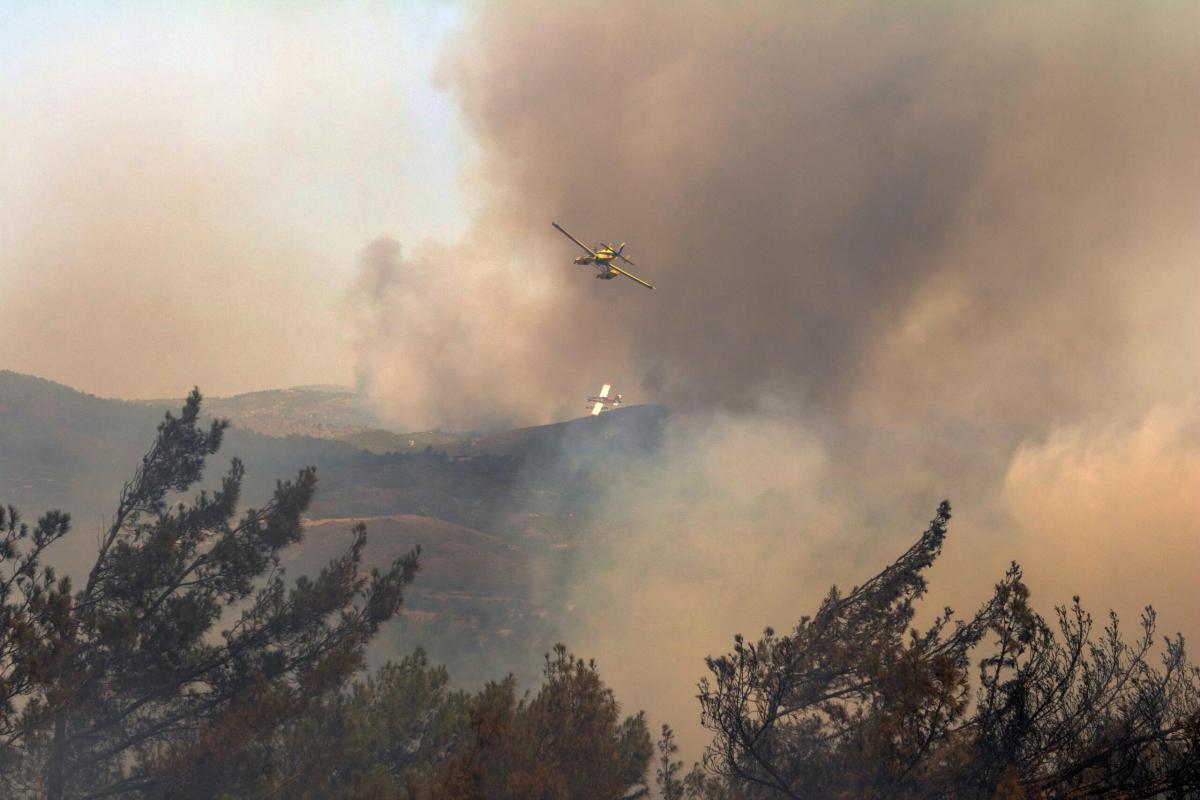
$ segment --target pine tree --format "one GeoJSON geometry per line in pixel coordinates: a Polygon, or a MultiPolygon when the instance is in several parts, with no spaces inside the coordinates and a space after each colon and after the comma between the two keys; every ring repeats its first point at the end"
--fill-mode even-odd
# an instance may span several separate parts
{"type": "Polygon", "coordinates": [[[659,765],[656,771],[656,781],[660,797],[664,800],[684,800],[684,783],[676,776],[684,764],[680,761],[674,761],[673,758],[679,749],[674,740],[674,733],[668,724],[662,724],[661,736],[657,746],[659,753],[659,765]]]}
{"type": "Polygon", "coordinates": [[[1187,661],[1181,636],[1166,640],[1161,669],[1149,663],[1155,625],[1153,609],[1146,609],[1141,634],[1131,645],[1122,639],[1115,614],[1098,641],[1092,638],[1093,619],[1078,605],[1057,609],[1059,636],[1030,606],[1021,569],[1013,563],[989,601],[972,618],[952,624],[949,608],[924,632],[909,629],[916,602],[927,589],[923,574],[940,553],[951,511],[945,502],[919,541],[884,571],[844,596],[834,587],[813,617],[803,617],[788,636],[768,629],[756,644],[736,636],[733,652],[707,661],[712,677],[701,682],[702,721],[715,735],[703,759],[709,774],[688,776],[689,796],[798,798],[1191,797],[1200,791],[1200,671],[1187,661]],[[969,676],[973,655],[986,646],[973,698],[969,676]]]}
{"type": "Polygon", "coordinates": [[[50,798],[108,796],[134,793],[210,797],[261,771],[262,742],[314,701],[339,688],[362,664],[365,645],[402,604],[402,589],[416,575],[418,551],[397,559],[385,572],[359,570],[367,531],[356,525],[346,552],[312,578],[286,584],[279,553],[303,539],[302,517],[316,488],[316,470],[306,467],[292,480],[278,482],[272,500],[237,517],[244,468],[236,458],[214,492],[201,491],[191,502],[167,502],[201,480],[207,457],[218,451],[228,422],[199,423],[201,395],[194,389],[178,417],[166,414],[153,445],[123,489],[84,586],[77,591],[41,562],[46,548],[69,532],[69,520],[62,514],[49,513],[29,532],[10,511],[0,552],[0,624],[0,755],[5,761],[4,790],[50,798]]]}
{"type": "Polygon", "coordinates": [[[302,716],[288,723],[281,736],[272,741],[271,770],[237,796],[247,798],[286,797],[298,800],[349,800],[368,796],[403,797],[406,786],[420,782],[467,742],[470,732],[467,712],[468,694],[449,689],[450,677],[445,667],[431,666],[424,651],[420,649],[399,661],[386,663],[370,676],[312,706],[302,716]]]}
{"type": "Polygon", "coordinates": [[[642,712],[621,720],[619,705],[598,674],[594,663],[575,658],[560,644],[544,660],[545,682],[531,700],[517,702],[513,678],[488,684],[469,704],[470,735],[449,760],[411,793],[421,800],[567,800],[581,797],[616,800],[646,797],[644,778],[652,756],[652,745],[642,712]]]}

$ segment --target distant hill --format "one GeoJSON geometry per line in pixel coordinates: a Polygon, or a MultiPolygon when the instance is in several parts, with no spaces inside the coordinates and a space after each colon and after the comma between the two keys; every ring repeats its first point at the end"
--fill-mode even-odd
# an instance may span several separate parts
{"type": "MultiPolygon", "coordinates": [[[[73,513],[77,521],[88,524],[109,511],[123,483],[154,438],[156,426],[169,406],[154,407],[149,404],[99,398],[44,379],[0,370],[0,502],[12,503],[32,513],[54,506],[73,513]]],[[[258,503],[267,498],[277,478],[288,476],[309,463],[330,475],[351,471],[365,454],[349,445],[307,437],[270,438],[235,426],[227,435],[220,454],[209,463],[209,478],[223,471],[231,457],[238,456],[247,464],[247,502],[258,503]]],[[[182,402],[169,405],[177,413],[182,402]]],[[[210,411],[206,398],[203,411],[210,411]]]]}
{"type": "MultiPolygon", "coordinates": [[[[667,412],[659,406],[633,406],[582,419],[491,434],[407,434],[373,430],[350,436],[345,441],[304,435],[272,436],[248,430],[244,419],[277,419],[285,430],[297,427],[295,413],[318,419],[314,426],[329,432],[359,412],[338,403],[355,396],[307,389],[255,393],[222,400],[204,400],[205,415],[228,416],[234,421],[221,451],[208,467],[211,480],[234,455],[246,462],[248,503],[264,501],[277,479],[310,464],[317,465],[321,483],[313,513],[323,517],[411,514],[434,517],[486,531],[510,532],[505,511],[525,494],[549,495],[570,505],[587,502],[587,483],[605,480],[631,460],[658,452],[667,412]]],[[[165,411],[179,408],[175,403],[160,405],[99,398],[41,378],[0,370],[0,498],[30,510],[59,506],[83,519],[107,512],[121,485],[153,439],[155,427],[165,411]]]]}
{"type": "MultiPolygon", "coordinates": [[[[246,464],[245,500],[252,505],[266,501],[277,480],[313,463],[320,479],[305,542],[286,556],[291,574],[315,570],[343,546],[354,519],[368,522],[367,562],[381,565],[420,543],[425,567],[410,595],[410,631],[437,656],[480,680],[520,667],[526,648],[552,644],[555,590],[568,573],[560,568],[572,548],[585,546],[595,531],[591,513],[601,494],[632,462],[658,454],[667,417],[666,408],[629,406],[596,417],[484,435],[434,433],[404,434],[356,425],[369,419],[353,393],[306,388],[263,392],[204,401],[204,414],[230,417],[233,423],[220,452],[210,463],[205,483],[212,485],[235,455],[246,464]],[[498,662],[464,655],[488,642],[498,662]],[[289,434],[276,437],[249,429],[252,425],[289,434]],[[295,435],[305,429],[321,435],[295,435]]],[[[182,402],[143,403],[99,398],[41,378],[0,370],[0,503],[16,505],[29,520],[54,507],[72,513],[76,530],[50,557],[67,572],[83,570],[94,556],[95,533],[111,510],[123,483],[150,444],[164,412],[182,402]]]]}
{"type": "Polygon", "coordinates": [[[0,370],[0,502],[13,503],[30,515],[53,505],[80,513],[97,510],[114,500],[123,480],[124,471],[133,467],[150,442],[160,413],[138,404],[98,398],[47,380],[0,370]],[[120,473],[114,470],[115,463],[123,465],[120,473]]]}
{"type": "MultiPolygon", "coordinates": [[[[376,455],[439,453],[456,460],[482,456],[518,457],[535,466],[558,461],[563,454],[612,450],[612,443],[620,449],[655,450],[666,410],[659,407],[634,406],[614,410],[597,417],[586,417],[561,423],[488,433],[432,431],[400,432],[384,428],[364,399],[347,386],[317,385],[285,389],[258,391],[227,397],[205,397],[205,414],[230,419],[236,428],[276,438],[298,436],[337,441],[376,455]]],[[[140,405],[161,409],[179,408],[183,398],[168,400],[139,401],[140,405]]]]}
{"type": "MultiPolygon", "coordinates": [[[[206,412],[214,416],[228,418],[244,429],[274,437],[293,436],[334,439],[379,428],[381,423],[362,398],[349,387],[315,385],[310,386],[252,392],[225,398],[206,398],[206,412]]],[[[183,401],[179,399],[142,401],[144,405],[155,407],[179,407],[183,401]]]]}

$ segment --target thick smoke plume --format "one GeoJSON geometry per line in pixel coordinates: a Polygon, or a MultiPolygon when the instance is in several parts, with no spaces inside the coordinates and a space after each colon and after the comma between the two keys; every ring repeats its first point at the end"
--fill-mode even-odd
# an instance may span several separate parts
{"type": "Polygon", "coordinates": [[[485,198],[473,232],[462,246],[414,251],[406,281],[389,295],[396,328],[366,341],[360,362],[370,386],[396,417],[471,426],[499,410],[516,421],[543,421],[562,411],[563,395],[609,377],[637,398],[683,408],[754,409],[766,396],[859,424],[900,425],[947,417],[995,425],[1041,426],[1086,413],[1114,413],[1194,389],[1197,209],[1200,163],[1195,10],[1179,5],[1144,9],[1058,3],[1052,10],[1005,4],[955,9],[867,5],[820,9],[766,4],[753,8],[534,4],[481,8],[443,69],[481,151],[468,185],[485,198]],[[548,226],[552,218],[588,241],[623,239],[659,292],[625,282],[599,283],[570,262],[575,247],[548,226]],[[439,365],[427,380],[418,366],[439,365]]]}
{"type": "Polygon", "coordinates": [[[810,609],[829,583],[862,581],[914,539],[942,495],[956,501],[954,530],[930,600],[970,609],[1013,557],[1024,562],[1043,608],[1079,592],[1097,612],[1113,604],[1130,619],[1146,601],[1162,607],[1164,628],[1200,634],[1188,575],[1198,574],[1200,291],[1200,50],[1200,9],[1192,5],[1000,4],[605,4],[502,3],[480,7],[444,64],[444,81],[458,99],[480,152],[466,184],[483,198],[474,227],[458,245],[421,248],[381,269],[378,244],[364,258],[359,364],[361,382],[398,424],[468,428],[569,416],[592,385],[609,380],[633,400],[666,403],[675,413],[664,470],[610,503],[628,535],[592,545],[581,558],[579,650],[597,656],[624,700],[689,729],[702,655],[720,650],[734,631],[786,625],[810,609]],[[602,284],[571,262],[574,247],[549,227],[554,219],[586,240],[627,240],[654,293],[620,280],[602,284]]]}

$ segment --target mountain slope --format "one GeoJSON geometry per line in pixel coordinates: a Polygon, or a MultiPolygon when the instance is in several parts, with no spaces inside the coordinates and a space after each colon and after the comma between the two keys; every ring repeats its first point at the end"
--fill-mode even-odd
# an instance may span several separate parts
{"type": "MultiPolygon", "coordinates": [[[[244,429],[244,419],[277,430],[315,430],[327,436],[346,436],[348,397],[318,390],[285,390],[204,403],[203,412],[227,414],[234,420],[219,454],[210,460],[204,484],[213,485],[235,455],[246,463],[244,498],[249,506],[263,503],[278,480],[309,464],[317,465],[319,483],[303,543],[283,554],[289,575],[312,573],[345,548],[355,520],[368,524],[367,567],[381,566],[420,544],[423,568],[408,594],[405,621],[382,637],[370,656],[377,662],[421,644],[468,686],[511,672],[524,679],[536,677],[537,656],[565,634],[563,612],[573,559],[586,558],[595,536],[607,533],[597,512],[607,491],[634,463],[657,454],[668,412],[660,407],[626,407],[595,417],[486,435],[425,434],[425,447],[371,453],[346,441],[295,435],[275,437],[244,429]]],[[[124,482],[154,439],[155,428],[167,407],[95,397],[43,379],[0,370],[0,503],[16,505],[29,520],[54,507],[73,515],[74,532],[49,554],[54,564],[70,575],[86,571],[95,555],[95,533],[110,512],[124,482]]],[[[408,441],[423,435],[364,430],[375,441],[408,441]]]]}
{"type": "MultiPolygon", "coordinates": [[[[297,436],[330,439],[336,439],[373,430],[380,426],[380,421],[361,397],[348,387],[326,386],[312,386],[254,392],[227,397],[206,397],[205,407],[208,414],[233,420],[239,428],[274,437],[297,436]]],[[[183,399],[143,401],[144,405],[160,408],[179,407],[183,399]]]]}
{"type": "MultiPolygon", "coordinates": [[[[587,512],[599,486],[605,486],[632,461],[656,453],[667,414],[661,407],[626,407],[596,417],[487,435],[463,436],[417,452],[369,453],[346,442],[303,436],[271,437],[240,428],[236,417],[220,453],[210,462],[205,482],[212,486],[234,455],[246,464],[245,499],[251,506],[267,500],[276,480],[310,464],[316,465],[320,482],[311,512],[314,518],[384,518],[409,515],[452,523],[439,532],[460,537],[465,529],[497,537],[523,548],[563,545],[586,533],[587,512]]],[[[53,507],[73,513],[77,533],[58,555],[65,568],[85,563],[91,554],[92,532],[110,511],[122,484],[153,440],[154,430],[165,409],[144,404],[95,397],[40,378],[0,370],[0,503],[13,504],[31,517],[53,507]]],[[[334,419],[323,418],[307,393],[346,397],[316,390],[299,390],[301,402],[292,406],[329,431],[346,408],[334,403],[334,419]]],[[[257,408],[252,401],[264,399],[279,411],[278,398],[293,396],[288,392],[241,396],[241,412],[257,408]]]]}

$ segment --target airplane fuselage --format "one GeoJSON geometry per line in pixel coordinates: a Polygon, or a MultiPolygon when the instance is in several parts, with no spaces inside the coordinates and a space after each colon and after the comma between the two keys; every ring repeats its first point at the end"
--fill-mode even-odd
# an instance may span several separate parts
{"type": "Polygon", "coordinates": [[[581,256],[574,258],[574,263],[578,265],[591,265],[596,267],[601,272],[595,276],[601,279],[611,279],[616,277],[617,273],[608,268],[615,257],[615,253],[609,248],[603,247],[596,249],[594,256],[590,255],[581,256]]]}
{"type": "Polygon", "coordinates": [[[607,247],[597,248],[594,255],[577,256],[574,263],[582,265],[606,265],[615,259],[615,253],[607,247]]]}

